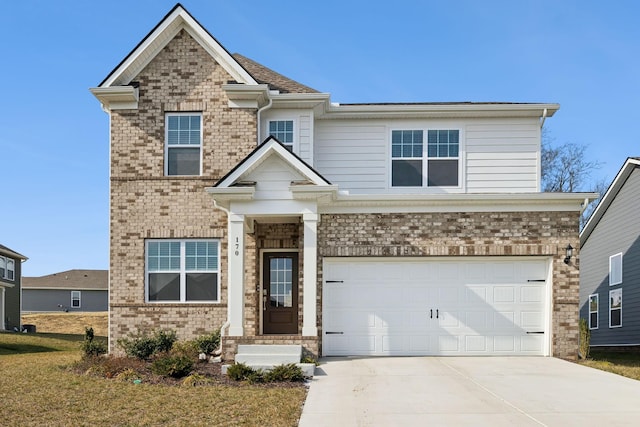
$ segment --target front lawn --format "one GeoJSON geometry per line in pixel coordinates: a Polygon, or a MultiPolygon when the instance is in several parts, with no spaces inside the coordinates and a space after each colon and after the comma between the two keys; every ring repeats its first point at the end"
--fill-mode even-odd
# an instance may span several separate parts
{"type": "Polygon", "coordinates": [[[81,358],[80,343],[84,337],[80,335],[0,333],[0,389],[3,403],[0,407],[0,420],[16,426],[67,426],[166,426],[227,425],[296,426],[308,390],[304,387],[274,387],[209,385],[196,387],[141,384],[78,374],[70,367],[81,358]]]}
{"type": "Polygon", "coordinates": [[[636,352],[616,352],[592,350],[588,359],[579,361],[580,364],[605,371],[631,378],[636,380],[640,380],[640,353],[636,352]]]}

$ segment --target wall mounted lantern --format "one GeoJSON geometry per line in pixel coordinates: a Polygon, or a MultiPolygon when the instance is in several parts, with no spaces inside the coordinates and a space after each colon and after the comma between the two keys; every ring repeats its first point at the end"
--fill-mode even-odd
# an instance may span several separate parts
{"type": "Polygon", "coordinates": [[[565,255],[564,262],[565,264],[569,264],[573,254],[573,248],[569,243],[565,249],[566,251],[566,257],[565,255]]]}

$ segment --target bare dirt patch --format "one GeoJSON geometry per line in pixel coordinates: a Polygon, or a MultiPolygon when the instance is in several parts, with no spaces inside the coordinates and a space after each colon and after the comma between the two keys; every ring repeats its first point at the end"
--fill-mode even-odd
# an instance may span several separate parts
{"type": "Polygon", "coordinates": [[[107,312],[96,312],[76,313],[57,312],[53,313],[44,313],[22,314],[22,325],[30,324],[36,326],[36,332],[41,333],[72,334],[84,335],[85,328],[92,327],[96,336],[101,336],[106,337],[108,334],[108,316],[107,312]]]}

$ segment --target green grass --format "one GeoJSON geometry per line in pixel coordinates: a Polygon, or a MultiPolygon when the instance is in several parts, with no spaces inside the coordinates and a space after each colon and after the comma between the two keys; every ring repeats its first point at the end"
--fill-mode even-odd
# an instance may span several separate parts
{"type": "Polygon", "coordinates": [[[69,367],[82,356],[79,347],[82,335],[0,333],[0,388],[4,403],[0,408],[0,420],[11,420],[5,425],[26,426],[194,426],[199,425],[296,426],[306,394],[306,388],[270,388],[247,386],[234,387],[215,386],[188,387],[136,384],[75,374],[69,367]]]}
{"type": "Polygon", "coordinates": [[[640,353],[636,352],[616,352],[592,350],[588,359],[578,362],[583,365],[620,375],[640,381],[640,353]]]}

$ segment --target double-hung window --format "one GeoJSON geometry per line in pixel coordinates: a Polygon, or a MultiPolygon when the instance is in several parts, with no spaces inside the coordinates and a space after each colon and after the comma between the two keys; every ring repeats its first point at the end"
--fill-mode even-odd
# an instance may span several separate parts
{"type": "Polygon", "coordinates": [[[13,259],[0,256],[0,279],[3,279],[11,281],[15,281],[15,262],[13,259]]]}
{"type": "Polygon", "coordinates": [[[146,245],[146,289],[147,301],[152,302],[217,302],[219,298],[219,240],[147,240],[146,245]]]}
{"type": "Polygon", "coordinates": [[[622,318],[621,314],[622,310],[622,289],[621,288],[615,289],[609,292],[609,328],[622,327],[622,318]]]}
{"type": "Polygon", "coordinates": [[[614,255],[610,256],[609,261],[609,285],[611,286],[621,284],[623,280],[623,270],[622,272],[623,254],[619,253],[614,255]]]}
{"type": "Polygon", "coordinates": [[[80,308],[81,306],[81,291],[71,291],[71,307],[74,308],[80,308]]]}
{"type": "Polygon", "coordinates": [[[167,113],[165,120],[165,138],[166,142],[165,161],[165,175],[170,176],[181,175],[185,176],[192,175],[201,175],[202,141],[202,115],[199,113],[167,113]]]}
{"type": "Polygon", "coordinates": [[[392,130],[391,139],[391,187],[457,187],[459,183],[459,171],[460,133],[458,129],[444,130],[431,130],[426,130],[426,148],[425,150],[424,130],[392,130]]]}
{"type": "Polygon", "coordinates": [[[269,121],[269,135],[274,137],[284,145],[289,151],[293,151],[294,138],[293,121],[291,120],[279,120],[275,121],[269,121]]]}
{"type": "Polygon", "coordinates": [[[391,140],[392,172],[392,186],[407,187],[423,186],[422,172],[423,166],[423,130],[393,130],[391,140]]]}
{"type": "Polygon", "coordinates": [[[598,329],[598,322],[599,298],[598,294],[589,295],[589,329],[598,329]]]}

